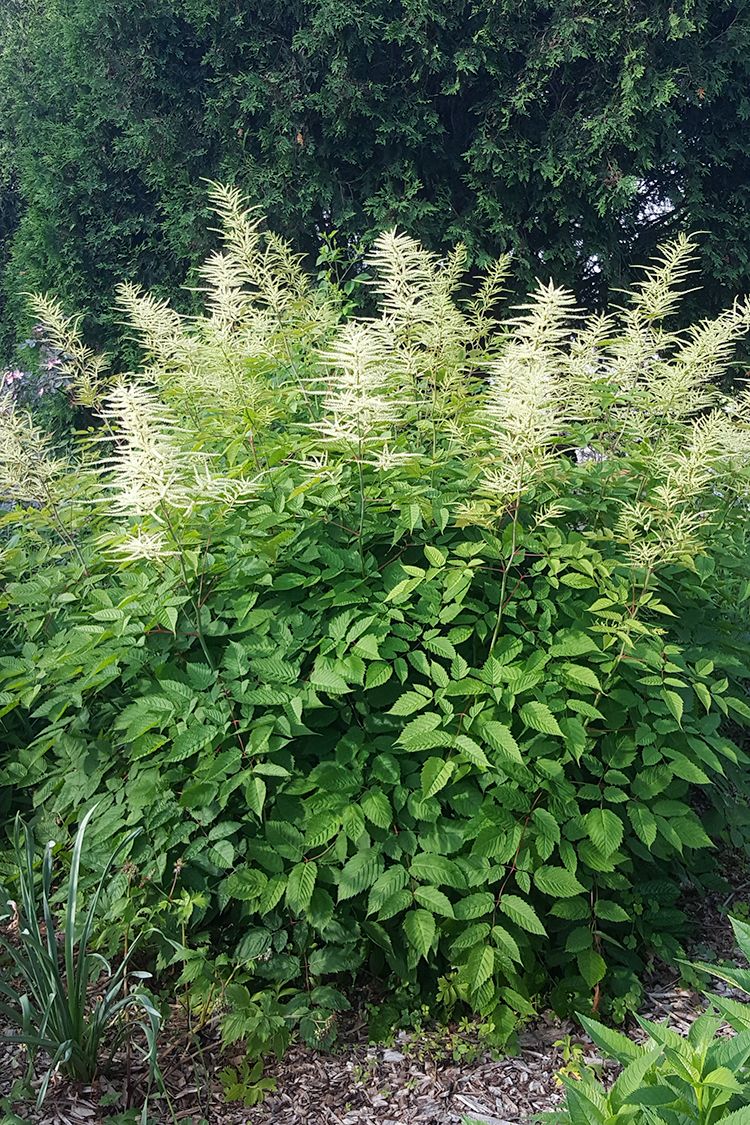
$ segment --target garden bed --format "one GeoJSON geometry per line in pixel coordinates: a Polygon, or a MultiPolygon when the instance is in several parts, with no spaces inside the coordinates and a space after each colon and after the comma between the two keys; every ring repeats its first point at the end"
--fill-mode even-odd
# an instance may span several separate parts
{"type": "MultiPolygon", "coordinates": [[[[262,1103],[250,1109],[224,1099],[219,1074],[224,1067],[242,1063],[242,1052],[221,1052],[218,1036],[210,1030],[190,1038],[177,1015],[166,1031],[160,1057],[174,1117],[161,1097],[153,1106],[149,1121],[167,1124],[176,1121],[199,1125],[388,1125],[459,1125],[466,1117],[483,1125],[519,1125],[535,1114],[551,1110],[562,1100],[557,1074],[566,1063],[564,1050],[557,1044],[569,1035],[583,1045],[586,1062],[602,1062],[596,1051],[571,1023],[544,1016],[521,1033],[519,1054],[499,1059],[483,1051],[457,1062],[452,1054],[473,1041],[472,1033],[426,1031],[418,1035],[400,1032],[391,1046],[368,1044],[365,1021],[353,1021],[337,1050],[326,1054],[295,1045],[281,1061],[270,1063],[265,1074],[277,1081],[262,1103]]],[[[62,1125],[113,1120],[124,1125],[138,1117],[120,1117],[127,1077],[125,1061],[120,1059],[119,1076],[80,1090],[62,1082],[53,1088],[41,1113],[28,1106],[16,1105],[18,1119],[44,1125],[62,1125]]],[[[675,1029],[684,1032],[703,1007],[701,997],[664,974],[648,990],[642,1011],[651,1019],[668,1020],[675,1029]]],[[[13,1081],[21,1076],[24,1066],[18,1052],[5,1046],[0,1057],[0,1096],[7,1096],[13,1081]]],[[[133,1104],[142,1107],[143,1079],[133,1058],[130,1079],[133,1104]]]]}

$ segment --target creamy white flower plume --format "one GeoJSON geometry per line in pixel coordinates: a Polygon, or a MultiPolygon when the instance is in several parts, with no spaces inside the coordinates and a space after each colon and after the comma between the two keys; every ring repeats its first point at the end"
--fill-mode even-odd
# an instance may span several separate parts
{"type": "Polygon", "coordinates": [[[111,430],[114,450],[101,462],[109,497],[117,511],[128,516],[150,516],[157,520],[163,520],[165,507],[190,509],[196,501],[196,475],[205,458],[187,450],[180,444],[178,421],[152,391],[137,383],[121,383],[115,386],[105,400],[101,413],[111,430]]]}
{"type": "Polygon", "coordinates": [[[108,357],[92,350],[81,338],[81,316],[66,316],[60,302],[46,295],[32,294],[30,298],[31,307],[44,328],[48,340],[57,353],[61,364],[59,369],[71,379],[72,399],[77,405],[92,407],[98,404],[104,391],[109,364],[108,357]]]}
{"type": "Polygon", "coordinates": [[[328,369],[327,373],[310,384],[314,393],[322,398],[321,418],[312,424],[324,441],[357,448],[385,441],[403,416],[404,399],[400,383],[403,373],[399,368],[398,353],[395,357],[387,345],[387,340],[374,325],[352,322],[344,328],[330,349],[320,357],[328,369]]]}
{"type": "Polygon", "coordinates": [[[556,455],[553,445],[563,425],[565,399],[560,381],[563,347],[570,334],[570,318],[575,312],[575,301],[571,294],[550,284],[538,288],[530,302],[522,307],[523,314],[513,322],[514,328],[499,357],[488,366],[487,386],[477,418],[477,427],[487,446],[486,467],[481,486],[482,490],[493,495],[501,505],[519,497],[530,484],[544,473],[556,455]]]}
{"type": "Polygon", "coordinates": [[[26,502],[40,504],[48,500],[51,484],[65,471],[65,463],[53,455],[50,441],[34,424],[28,413],[12,405],[0,410],[0,497],[11,498],[21,503],[26,502]]]}
{"type": "Polygon", "coordinates": [[[124,539],[117,541],[113,544],[109,543],[105,544],[112,556],[124,562],[149,561],[160,561],[175,556],[177,552],[165,533],[161,531],[148,531],[138,528],[124,539]]]}

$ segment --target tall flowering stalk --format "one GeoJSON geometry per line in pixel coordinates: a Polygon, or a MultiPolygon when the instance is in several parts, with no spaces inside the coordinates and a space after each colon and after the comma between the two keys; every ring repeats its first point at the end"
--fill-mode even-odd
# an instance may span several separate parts
{"type": "MultiPolygon", "coordinates": [[[[278,505],[282,465],[297,466],[300,493],[311,496],[333,484],[353,498],[359,535],[369,503],[389,507],[399,525],[408,528],[445,510],[458,522],[495,530],[512,526],[506,577],[514,567],[520,527],[563,520],[579,494],[597,494],[582,526],[596,536],[598,515],[617,497],[616,534],[633,567],[652,567],[699,550],[728,495],[745,490],[748,454],[746,398],[729,403],[719,385],[750,322],[748,301],[681,333],[670,325],[694,269],[695,241],[681,235],[665,247],[618,309],[584,319],[569,292],[541,283],[522,306],[503,315],[500,304],[509,261],[501,259],[470,287],[464,248],[440,258],[403,233],[388,231],[375,242],[369,260],[377,312],[342,322],[329,294],[317,292],[291,248],[268,230],[236,189],[211,185],[223,244],[200,271],[206,314],[192,319],[130,285],[120,288],[118,301],[144,351],[143,371],[106,384],[104,362],[80,341],[77,318],[66,317],[55,301],[37,300],[82,398],[95,402],[107,427],[101,469],[112,511],[126,525],[125,554],[152,557],[167,549],[165,512],[186,523],[208,519],[217,506],[246,503],[270,494],[278,505]]],[[[30,477],[19,459],[20,482],[30,477]]]]}

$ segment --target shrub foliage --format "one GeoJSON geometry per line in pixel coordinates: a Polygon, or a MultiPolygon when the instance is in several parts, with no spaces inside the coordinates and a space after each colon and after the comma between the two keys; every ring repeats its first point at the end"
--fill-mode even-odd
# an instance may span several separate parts
{"type": "Polygon", "coordinates": [[[135,918],[158,928],[162,960],[182,963],[183,978],[208,1009],[222,994],[235,1006],[225,1032],[274,1040],[284,1026],[267,999],[279,997],[311,1037],[328,1038],[352,973],[394,980],[479,1012],[500,1042],[552,981],[558,1007],[613,991],[648,948],[672,953],[681,933],[680,888],[710,877],[712,844],[746,839],[746,757],[732,732],[747,721],[747,507],[750,394],[727,401],[716,388],[750,319],[747,302],[679,334],[669,330],[695,249],[686,237],[669,244],[618,310],[584,318],[565,289],[542,285],[521,308],[496,313],[508,262],[499,261],[463,300],[464,250],[439,260],[402,233],[382,234],[370,264],[381,311],[372,320],[343,317],[332,293],[312,287],[285,242],[262,231],[235,191],[214,188],[224,241],[202,271],[206,313],[192,320],[128,285],[118,299],[145,356],[141,371],[113,378],[52,300],[37,305],[80,398],[102,421],[63,459],[19,408],[0,414],[2,488],[15,504],[3,519],[2,803],[35,816],[40,831],[71,822],[96,798],[100,808],[89,830],[93,858],[136,825],[128,866],[112,883],[101,942],[135,918]]]}

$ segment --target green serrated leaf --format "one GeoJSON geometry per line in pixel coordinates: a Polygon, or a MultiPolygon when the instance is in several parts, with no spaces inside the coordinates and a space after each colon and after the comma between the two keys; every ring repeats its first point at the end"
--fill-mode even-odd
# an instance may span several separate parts
{"type": "Polygon", "coordinates": [[[562,664],[561,673],[564,678],[576,686],[598,692],[602,690],[600,681],[594,671],[587,666],[574,664],[570,663],[562,664]]]}
{"type": "Polygon", "coordinates": [[[630,915],[623,908],[613,901],[604,899],[598,899],[595,903],[594,908],[596,916],[602,920],[617,923],[625,923],[631,921],[630,915]]]}
{"type": "Polygon", "coordinates": [[[594,808],[585,815],[584,822],[586,831],[593,844],[606,858],[618,849],[622,842],[624,833],[622,822],[616,814],[608,809],[594,808]]]}
{"type": "Polygon", "coordinates": [[[664,688],[660,693],[671,713],[679,724],[681,724],[683,714],[684,706],[682,697],[676,692],[672,690],[664,688]]]}
{"type": "Polygon", "coordinates": [[[486,740],[502,759],[509,760],[523,765],[523,760],[517,743],[508,727],[498,721],[489,721],[482,724],[482,732],[486,740]]]}
{"type": "Polygon", "coordinates": [[[532,906],[518,896],[510,894],[503,894],[499,901],[499,909],[504,913],[518,926],[530,933],[547,937],[546,931],[532,906]]]}
{"type": "Polygon", "coordinates": [[[407,940],[420,958],[426,958],[431,950],[436,932],[436,924],[433,915],[425,909],[417,909],[408,913],[404,920],[403,927],[407,940]]]}
{"type": "Polygon", "coordinates": [[[377,879],[372,886],[368,900],[368,914],[376,913],[387,899],[405,887],[408,881],[408,874],[405,868],[399,864],[394,864],[383,872],[377,879]]]}
{"type": "Polygon", "coordinates": [[[378,638],[371,634],[366,634],[358,639],[353,647],[353,652],[357,655],[366,659],[374,661],[379,660],[378,638]]]}
{"type": "Polygon", "coordinates": [[[169,762],[179,762],[190,756],[210,743],[216,736],[216,732],[213,728],[196,725],[191,725],[188,729],[176,735],[173,740],[171,748],[167,753],[165,760],[169,762]]]}
{"type": "Polygon", "coordinates": [[[470,951],[467,963],[467,976],[471,990],[476,993],[491,977],[494,969],[495,953],[489,945],[477,945],[470,951]]]}
{"type": "Polygon", "coordinates": [[[540,891],[555,898],[569,898],[585,891],[585,889],[573,873],[562,867],[543,866],[533,873],[534,882],[540,891]]]}
{"type": "Polygon", "coordinates": [[[564,737],[554,716],[547,705],[537,701],[533,701],[523,705],[520,710],[520,717],[526,726],[541,733],[564,737]]]}
{"type": "Polygon", "coordinates": [[[352,804],[348,806],[344,809],[342,819],[344,831],[351,841],[356,843],[365,831],[365,824],[364,815],[360,807],[352,804]]]}
{"type": "Polygon", "coordinates": [[[368,666],[365,676],[365,680],[364,685],[366,689],[373,689],[381,686],[389,680],[393,673],[392,666],[383,662],[374,662],[368,666]]]}
{"type": "Polygon", "coordinates": [[[385,921],[402,912],[412,905],[413,899],[412,893],[406,889],[401,889],[396,891],[385,900],[377,911],[377,916],[379,921],[385,921]]]}
{"type": "Polygon", "coordinates": [[[341,824],[341,817],[331,812],[321,812],[310,818],[306,825],[305,832],[305,843],[307,847],[317,847],[325,844],[339,831],[341,824]]]}
{"type": "Polygon", "coordinates": [[[340,874],[338,888],[338,898],[339,902],[354,896],[373,884],[379,874],[382,862],[379,851],[375,848],[370,848],[365,851],[356,853],[345,865],[340,874]]]}
{"type": "Polygon", "coordinates": [[[653,813],[644,805],[637,802],[629,802],[627,812],[634,829],[639,838],[650,848],[654,844],[657,834],[657,825],[653,813]]]}
{"type": "Polygon", "coordinates": [[[584,950],[577,955],[577,962],[581,975],[589,986],[593,987],[602,980],[606,973],[606,963],[599,953],[593,950],[584,950]]]}
{"type": "Polygon", "coordinates": [[[422,768],[421,775],[422,794],[426,798],[430,798],[443,789],[450,779],[455,769],[454,763],[437,758],[432,757],[427,760],[422,768]]]}
{"type": "Polygon", "coordinates": [[[245,797],[249,807],[254,814],[259,818],[262,816],[263,809],[266,798],[267,789],[266,784],[261,777],[251,777],[245,785],[245,797]]]}
{"type": "Polygon", "coordinates": [[[492,913],[495,905],[494,896],[488,892],[479,892],[461,898],[454,906],[455,917],[461,920],[472,920],[483,916],[492,913]]]}
{"type": "Polygon", "coordinates": [[[561,631],[557,636],[549,651],[552,656],[572,657],[600,651],[594,641],[587,634],[577,631],[561,631]]]}
{"type": "Polygon", "coordinates": [[[454,743],[457,749],[476,766],[480,769],[487,769],[490,764],[485,753],[481,748],[474,740],[463,734],[455,735],[454,743]]]}
{"type": "Polygon", "coordinates": [[[260,899],[267,887],[267,878],[260,872],[247,868],[239,868],[228,876],[223,885],[226,893],[229,897],[239,901],[248,902],[260,899]]]}
{"type": "Polygon", "coordinates": [[[415,856],[409,868],[409,874],[422,882],[434,885],[445,885],[459,889],[464,887],[466,881],[457,865],[444,856],[430,853],[422,853],[415,856]]]}
{"type": "Polygon", "coordinates": [[[348,693],[352,690],[350,684],[345,680],[343,676],[329,668],[322,667],[316,669],[311,673],[310,682],[316,691],[323,691],[329,694],[335,695],[348,693]]]}
{"type": "Polygon", "coordinates": [[[264,915],[270,912],[278,903],[284,894],[287,879],[285,875],[278,874],[272,877],[266,886],[261,896],[258,908],[259,915],[264,915]]]}
{"type": "Polygon", "coordinates": [[[431,545],[424,546],[424,553],[429,563],[434,567],[440,568],[444,566],[448,556],[442,553],[439,549],[431,545]]]}
{"type": "Polygon", "coordinates": [[[436,914],[451,918],[454,918],[454,908],[447,896],[436,887],[428,886],[416,888],[414,892],[414,898],[421,905],[436,914]]]}
{"type": "Polygon", "coordinates": [[[286,902],[290,909],[296,913],[300,913],[309,906],[315,886],[317,875],[317,865],[314,861],[297,863],[290,872],[286,888],[286,902]]]}
{"type": "Polygon", "coordinates": [[[388,828],[392,821],[392,809],[387,796],[380,790],[372,790],[362,797],[360,804],[364,817],[377,827],[384,829],[388,828]]]}
{"type": "Polygon", "coordinates": [[[497,947],[499,951],[507,953],[511,960],[520,964],[522,960],[521,953],[516,939],[504,928],[495,924],[492,928],[492,935],[497,947]]]}

